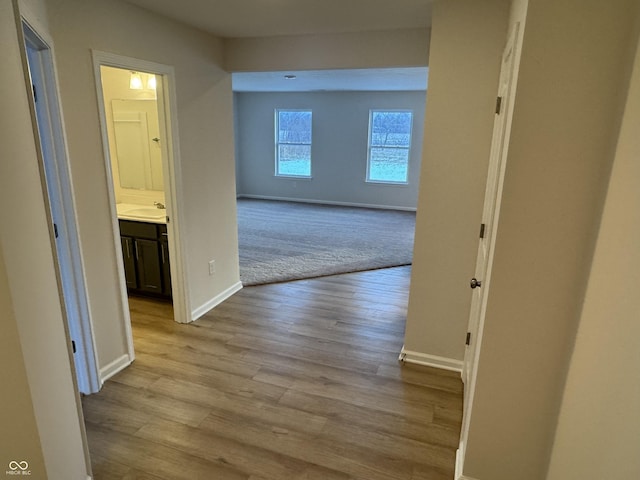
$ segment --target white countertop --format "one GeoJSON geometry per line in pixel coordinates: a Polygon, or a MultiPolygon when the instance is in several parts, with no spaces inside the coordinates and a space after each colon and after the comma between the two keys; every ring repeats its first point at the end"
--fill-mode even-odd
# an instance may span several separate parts
{"type": "Polygon", "coordinates": [[[165,224],[166,222],[166,209],[160,209],[153,205],[141,205],[121,203],[116,205],[118,219],[137,221],[150,223],[165,224]]]}

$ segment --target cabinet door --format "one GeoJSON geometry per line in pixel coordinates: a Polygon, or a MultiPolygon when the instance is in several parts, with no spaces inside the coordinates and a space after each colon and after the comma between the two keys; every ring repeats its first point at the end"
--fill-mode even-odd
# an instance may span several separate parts
{"type": "Polygon", "coordinates": [[[151,240],[135,239],[135,246],[137,262],[138,284],[139,291],[162,294],[162,275],[160,257],[159,242],[151,240]]]}
{"type": "Polygon", "coordinates": [[[163,289],[162,293],[166,296],[171,297],[172,293],[171,284],[171,274],[170,269],[169,256],[168,243],[164,241],[159,242],[161,253],[162,270],[163,278],[163,289]]]}
{"type": "Polygon", "coordinates": [[[121,237],[121,242],[123,254],[123,259],[126,283],[127,289],[137,289],[136,261],[134,255],[134,246],[133,239],[129,237],[121,237]]]}

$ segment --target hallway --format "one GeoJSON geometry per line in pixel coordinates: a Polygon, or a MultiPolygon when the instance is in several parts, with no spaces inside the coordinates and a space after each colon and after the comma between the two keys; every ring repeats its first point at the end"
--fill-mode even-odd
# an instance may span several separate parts
{"type": "Polygon", "coordinates": [[[462,384],[458,373],[400,364],[397,359],[403,339],[411,267],[402,267],[246,288],[191,326],[171,322],[171,305],[138,298],[130,299],[137,360],[133,365],[106,383],[101,393],[83,399],[95,480],[133,478],[158,479],[212,478],[221,479],[281,480],[286,479],[435,480],[452,478],[462,411],[462,384]]]}

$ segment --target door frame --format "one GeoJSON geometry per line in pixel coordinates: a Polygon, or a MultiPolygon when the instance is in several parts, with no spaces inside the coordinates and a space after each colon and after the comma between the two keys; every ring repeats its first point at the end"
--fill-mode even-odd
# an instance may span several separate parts
{"type": "MultiPolygon", "coordinates": [[[[80,393],[95,393],[102,387],[99,377],[97,353],[93,333],[83,260],[78,229],[75,202],[60,95],[53,40],[38,16],[29,7],[18,0],[12,0],[12,6],[21,60],[33,133],[44,206],[49,213],[46,217],[62,317],[66,320],[61,324],[67,341],[67,349],[80,437],[82,448],[83,466],[87,480],[92,479],[92,468],[80,393]],[[27,50],[30,46],[36,49],[35,56],[40,68],[38,81],[42,91],[44,118],[47,124],[42,131],[38,125],[38,113],[34,96],[33,77],[27,50]],[[62,236],[57,240],[52,208],[55,203],[62,236]],[[73,337],[77,340],[76,346],[84,352],[73,352],[73,337]],[[64,255],[59,255],[57,244],[63,245],[64,255]],[[47,179],[47,169],[54,178],[50,183],[47,179]],[[51,195],[50,189],[55,190],[55,195],[51,195]]],[[[53,447],[57,437],[56,432],[50,431],[43,440],[47,440],[49,447],[53,447]]],[[[46,444],[42,443],[44,460],[60,452],[51,448],[45,449],[46,444]]],[[[34,404],[34,412],[36,417],[50,414],[34,404]]],[[[74,454],[73,463],[80,460],[74,454]]]]}
{"type": "Polygon", "coordinates": [[[191,318],[186,267],[186,260],[182,219],[182,210],[183,198],[181,164],[178,138],[177,105],[175,86],[175,72],[172,66],[97,50],[92,50],[92,54],[101,130],[108,192],[113,234],[113,243],[116,253],[118,274],[120,279],[120,298],[130,359],[134,358],[133,340],[119,229],[110,154],[100,67],[104,66],[155,74],[159,77],[157,92],[158,107],[162,112],[164,119],[166,154],[163,158],[163,168],[166,209],[169,220],[167,224],[174,313],[174,320],[179,323],[189,323],[191,318]]]}
{"type": "Polygon", "coordinates": [[[31,85],[38,96],[38,103],[31,94],[31,105],[36,141],[40,149],[41,174],[43,178],[43,191],[54,229],[54,252],[56,259],[61,295],[65,310],[69,337],[74,347],[73,358],[77,387],[80,393],[87,394],[98,392],[102,385],[100,380],[96,346],[93,331],[77,222],[74,193],[72,186],[66,137],[63,125],[62,112],[57,85],[57,74],[53,57],[52,40],[43,34],[44,30],[32,19],[26,19],[26,11],[21,17],[21,32],[31,85]]]}
{"type": "MultiPolygon", "coordinates": [[[[516,22],[508,35],[501,63],[500,83],[502,81],[505,55],[510,54],[512,59],[506,91],[501,103],[501,117],[494,120],[494,127],[490,162],[486,186],[483,213],[485,215],[487,199],[490,195],[495,196],[493,210],[488,213],[492,216],[487,258],[484,268],[484,278],[480,278],[482,283],[479,300],[472,299],[469,326],[473,324],[473,314],[478,315],[477,325],[475,329],[469,328],[475,344],[471,350],[467,345],[463,365],[462,378],[465,383],[462,422],[459,448],[456,453],[455,479],[464,479],[463,471],[466,445],[468,438],[475,394],[479,360],[481,353],[487,303],[491,280],[492,267],[501,206],[502,194],[506,169],[508,150],[516,91],[521,43],[520,36],[521,32],[520,23],[516,22]],[[502,129],[501,134],[497,129],[502,129]],[[472,358],[466,358],[471,354],[472,358]]],[[[499,97],[502,84],[499,83],[497,92],[499,97]]],[[[479,252],[483,241],[479,240],[479,252]]],[[[476,264],[475,271],[479,268],[476,264]]]]}

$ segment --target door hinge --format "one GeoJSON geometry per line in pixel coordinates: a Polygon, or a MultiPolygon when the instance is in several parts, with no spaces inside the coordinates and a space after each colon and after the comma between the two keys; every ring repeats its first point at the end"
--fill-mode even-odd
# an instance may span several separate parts
{"type": "Polygon", "coordinates": [[[484,223],[482,223],[480,229],[480,231],[479,238],[482,239],[485,237],[485,227],[486,227],[484,223]]]}
{"type": "Polygon", "coordinates": [[[75,355],[76,352],[76,346],[75,341],[72,340],[71,342],[72,344],[72,350],[75,355]]]}
{"type": "Polygon", "coordinates": [[[502,97],[498,96],[496,102],[496,107],[495,112],[496,114],[500,114],[501,112],[502,101],[502,97]]]}
{"type": "Polygon", "coordinates": [[[467,332],[466,337],[466,341],[465,343],[467,346],[470,345],[471,337],[471,332],[467,332]]]}
{"type": "Polygon", "coordinates": [[[36,86],[33,83],[32,86],[34,102],[36,102],[38,101],[37,94],[36,86]]]}
{"type": "Polygon", "coordinates": [[[57,237],[58,239],[59,235],[57,224],[54,223],[53,225],[54,231],[54,235],[56,239],[57,237]]]}

